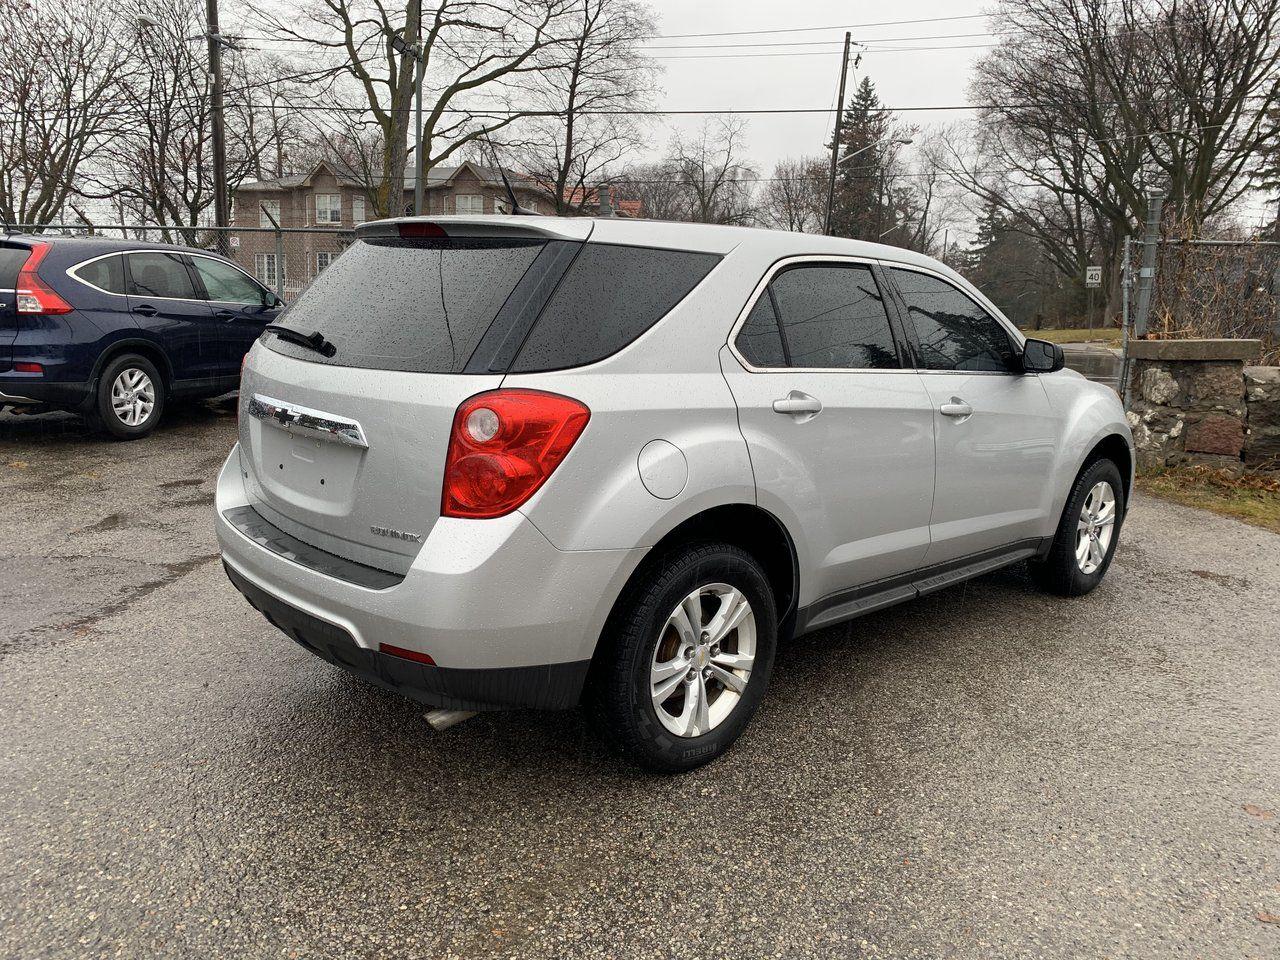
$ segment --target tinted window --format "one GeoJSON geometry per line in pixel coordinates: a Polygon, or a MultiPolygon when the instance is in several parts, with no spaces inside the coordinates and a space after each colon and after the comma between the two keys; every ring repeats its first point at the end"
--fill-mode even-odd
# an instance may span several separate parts
{"type": "Polygon", "coordinates": [[[912,271],[892,269],[894,280],[905,301],[908,316],[916,334],[921,367],[938,370],[1010,371],[1006,358],[1012,353],[1009,338],[1004,328],[971,298],[949,283],[933,276],[912,271]]]}
{"type": "Polygon", "coordinates": [[[740,330],[735,342],[736,347],[745,359],[754,366],[763,368],[788,366],[776,314],[773,308],[770,294],[767,289],[757,301],[740,330]]]}
{"type": "Polygon", "coordinates": [[[129,255],[129,268],[131,279],[129,293],[134,296],[185,299],[198,299],[197,294],[185,263],[185,257],[172,253],[154,251],[129,255]]]}
{"type": "Polygon", "coordinates": [[[633,341],[664,316],[707,275],[720,258],[716,255],[615,245],[587,244],[564,276],[518,355],[512,371],[523,372],[580,366],[608,357],[633,341]]]}
{"type": "Polygon", "coordinates": [[[75,269],[76,277],[105,291],[118,294],[125,293],[123,262],[123,255],[113,255],[81,265],[75,269]]]}
{"type": "Polygon", "coordinates": [[[792,366],[810,368],[897,368],[899,364],[888,315],[871,270],[864,266],[821,265],[790,268],[780,273],[769,283],[777,305],[792,366]]]}
{"type": "Polygon", "coordinates": [[[216,301],[255,304],[261,304],[265,302],[264,290],[239,270],[223,262],[204,257],[193,257],[192,262],[201,278],[209,299],[216,301]]]}
{"type": "Polygon", "coordinates": [[[460,372],[504,302],[539,253],[543,242],[514,239],[439,239],[364,238],[357,241],[318,276],[277,322],[307,333],[319,330],[337,349],[332,359],[269,334],[264,341],[272,350],[307,361],[353,367],[436,373],[460,372]]]}
{"type": "Polygon", "coordinates": [[[11,290],[16,287],[17,277],[30,252],[27,248],[0,246],[0,289],[7,289],[11,290]]]}

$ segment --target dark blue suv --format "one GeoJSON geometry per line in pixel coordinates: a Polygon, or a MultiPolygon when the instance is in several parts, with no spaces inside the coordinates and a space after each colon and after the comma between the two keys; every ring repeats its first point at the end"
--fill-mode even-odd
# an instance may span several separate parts
{"type": "Polygon", "coordinates": [[[212,397],[236,388],[242,357],[283,305],[279,299],[236,265],[208,252],[162,244],[90,238],[12,236],[0,236],[0,406],[67,409],[83,414],[115,438],[132,439],[147,435],[159,421],[168,397],[212,397]]]}

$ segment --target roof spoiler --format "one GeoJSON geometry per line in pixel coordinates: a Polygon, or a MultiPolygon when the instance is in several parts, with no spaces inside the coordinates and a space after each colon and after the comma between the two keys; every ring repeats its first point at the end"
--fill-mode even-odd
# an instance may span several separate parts
{"type": "Polygon", "coordinates": [[[359,225],[355,231],[357,238],[378,237],[444,237],[534,239],[558,239],[582,242],[588,239],[594,228],[594,221],[584,218],[562,218],[498,215],[473,216],[405,217],[370,222],[359,225]]]}

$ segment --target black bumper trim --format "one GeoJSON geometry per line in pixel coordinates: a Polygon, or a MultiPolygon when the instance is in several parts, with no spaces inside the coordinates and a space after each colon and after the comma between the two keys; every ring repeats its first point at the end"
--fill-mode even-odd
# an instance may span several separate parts
{"type": "Polygon", "coordinates": [[[577,704],[591,661],[492,669],[445,668],[423,664],[360,647],[345,630],[298,609],[252,584],[224,562],[224,568],[231,582],[267,620],[313,654],[368,681],[435,708],[477,711],[511,708],[566,709],[577,704]]]}
{"type": "Polygon", "coordinates": [[[246,505],[225,510],[222,515],[233,527],[260,546],[277,555],[322,574],[371,589],[385,589],[403,582],[405,576],[346,559],[301,541],[272,524],[258,513],[252,506],[246,505]]]}
{"type": "Polygon", "coordinates": [[[30,402],[65,409],[75,410],[89,405],[94,397],[94,382],[48,381],[36,378],[6,378],[0,375],[0,404],[22,406],[30,402]]]}

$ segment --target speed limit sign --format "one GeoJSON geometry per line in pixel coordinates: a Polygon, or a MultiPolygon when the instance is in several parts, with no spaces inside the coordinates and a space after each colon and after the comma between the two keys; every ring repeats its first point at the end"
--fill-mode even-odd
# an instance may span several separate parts
{"type": "Polygon", "coordinates": [[[1090,266],[1086,268],[1086,275],[1085,279],[1086,287],[1095,288],[1100,287],[1102,282],[1102,268],[1099,266],[1090,266]]]}

